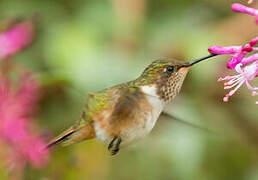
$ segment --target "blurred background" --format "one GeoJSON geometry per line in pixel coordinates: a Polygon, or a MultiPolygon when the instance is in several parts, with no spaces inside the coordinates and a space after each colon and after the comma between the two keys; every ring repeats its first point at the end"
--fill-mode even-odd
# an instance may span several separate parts
{"type": "MultiPolygon", "coordinates": [[[[40,128],[42,136],[47,140],[58,134],[71,125],[79,118],[88,92],[94,92],[138,77],[147,65],[154,60],[162,58],[174,58],[185,61],[189,61],[209,54],[207,48],[212,45],[240,45],[247,42],[258,33],[253,17],[231,12],[230,5],[235,2],[242,3],[246,5],[248,1],[214,0],[74,0],[0,0],[0,21],[15,17],[29,18],[37,14],[36,31],[36,39],[32,46],[16,56],[12,57],[13,61],[17,62],[36,73],[42,85],[42,93],[35,119],[40,128]]],[[[146,138],[136,144],[121,150],[117,156],[111,157],[108,152],[106,146],[94,140],[80,143],[69,147],[57,147],[52,150],[50,160],[44,168],[38,169],[28,164],[21,174],[20,179],[36,180],[103,179],[137,179],[222,180],[226,179],[243,180],[253,180],[258,179],[258,113],[254,98],[247,89],[243,88],[234,95],[227,104],[221,100],[226,93],[222,83],[217,82],[217,78],[234,72],[225,68],[229,56],[222,56],[213,58],[194,67],[188,75],[179,96],[166,107],[166,111],[190,123],[211,131],[195,128],[166,117],[160,118],[151,134],[146,138]]],[[[0,179],[10,179],[10,174],[0,163],[0,179]]],[[[251,6],[258,6],[254,2],[251,6]]]]}

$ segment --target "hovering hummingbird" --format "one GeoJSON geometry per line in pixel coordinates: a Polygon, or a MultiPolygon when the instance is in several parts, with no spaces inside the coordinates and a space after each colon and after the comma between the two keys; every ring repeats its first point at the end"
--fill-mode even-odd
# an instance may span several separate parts
{"type": "Polygon", "coordinates": [[[52,140],[48,145],[47,148],[60,143],[65,146],[80,142],[86,140],[95,138],[109,145],[108,148],[112,155],[117,154],[121,145],[123,146],[142,138],[148,134],[153,128],[163,109],[167,102],[171,101],[179,92],[186,76],[190,68],[195,64],[201,61],[215,56],[215,54],[210,55],[190,62],[185,62],[174,60],[157,60],[150,64],[137,79],[105,89],[95,93],[88,93],[87,102],[81,115],[79,120],[71,127],[52,140]]]}

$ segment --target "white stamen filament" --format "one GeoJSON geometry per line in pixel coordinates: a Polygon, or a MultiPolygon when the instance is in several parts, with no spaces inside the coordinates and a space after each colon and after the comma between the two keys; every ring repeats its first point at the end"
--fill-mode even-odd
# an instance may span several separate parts
{"type": "Polygon", "coordinates": [[[239,78],[241,78],[241,77],[243,78],[242,74],[236,76],[232,76],[232,79],[229,81],[225,83],[224,83],[224,85],[230,85],[239,80],[239,78]],[[241,76],[241,77],[240,77],[241,76]]]}
{"type": "MultiPolygon", "coordinates": [[[[226,76],[223,78],[221,77],[217,80],[220,81],[226,81],[224,84],[224,89],[229,89],[234,88],[228,93],[227,93],[223,99],[224,102],[228,102],[229,98],[244,84],[246,84],[246,86],[249,90],[253,91],[253,95],[257,95],[256,91],[258,90],[258,87],[252,87],[250,84],[251,81],[256,77],[257,77],[258,70],[257,61],[256,61],[251,64],[246,66],[245,66],[240,63],[236,65],[235,69],[238,74],[239,72],[239,74],[231,76],[226,76]]],[[[258,101],[255,103],[258,104],[258,101]]]]}
{"type": "Polygon", "coordinates": [[[239,83],[237,87],[234,87],[236,88],[232,90],[228,93],[230,97],[231,96],[241,87],[241,86],[245,81],[243,81],[239,83]]]}
{"type": "Polygon", "coordinates": [[[223,88],[225,89],[229,89],[235,86],[241,82],[244,81],[244,77],[240,77],[242,78],[237,79],[237,81],[233,84],[230,86],[228,86],[228,85],[223,88]]]}

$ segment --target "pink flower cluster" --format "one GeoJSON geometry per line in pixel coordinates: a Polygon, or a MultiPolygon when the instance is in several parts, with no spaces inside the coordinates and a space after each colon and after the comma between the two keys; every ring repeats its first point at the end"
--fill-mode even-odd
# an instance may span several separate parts
{"type": "Polygon", "coordinates": [[[14,25],[12,28],[5,32],[1,34],[0,35],[0,60],[3,59],[7,58],[12,55],[16,53],[26,46],[30,44],[32,42],[34,35],[34,27],[32,23],[28,21],[26,22],[27,21],[14,25]]]}
{"type": "MultiPolygon", "coordinates": [[[[248,89],[252,91],[252,95],[254,96],[258,95],[257,91],[258,87],[252,87],[249,82],[253,81],[258,75],[258,47],[255,46],[258,44],[258,36],[253,38],[250,42],[242,46],[212,46],[208,48],[209,52],[213,54],[230,54],[231,56],[227,64],[227,68],[231,69],[235,68],[235,71],[239,74],[232,76],[227,76],[223,78],[219,78],[218,81],[228,81],[224,83],[224,89],[230,89],[234,87],[234,89],[229,92],[223,99],[224,103],[228,101],[230,96],[232,96],[244,83],[248,89]],[[250,55],[248,54],[253,53],[250,55]]],[[[232,5],[232,10],[239,12],[245,13],[256,17],[256,21],[258,24],[258,10],[254,8],[247,7],[240,4],[236,3],[232,5]]],[[[258,104],[258,101],[255,103],[258,104]]]]}
{"type": "Polygon", "coordinates": [[[33,79],[31,74],[25,73],[27,74],[23,74],[19,81],[21,82],[19,86],[16,91],[11,85],[11,82],[7,78],[2,77],[0,80],[0,142],[5,145],[14,152],[9,155],[12,157],[5,157],[14,161],[10,162],[12,166],[22,166],[27,161],[31,163],[36,167],[40,167],[46,163],[49,157],[49,152],[44,149],[45,144],[36,134],[35,129],[36,127],[32,120],[31,116],[36,105],[38,97],[38,93],[39,87],[37,82],[33,79]]]}
{"type": "Polygon", "coordinates": [[[230,59],[227,64],[227,67],[231,69],[237,67],[235,66],[241,62],[244,65],[246,65],[256,60],[257,58],[257,54],[256,54],[246,57],[247,54],[251,52],[258,51],[258,47],[254,47],[258,42],[258,36],[257,36],[248,43],[242,46],[225,46],[227,47],[221,46],[212,46],[208,48],[209,52],[215,54],[228,54],[232,55],[230,59]]]}
{"type": "MultiPolygon", "coordinates": [[[[34,110],[37,104],[39,88],[39,83],[32,78],[32,73],[22,73],[17,77],[19,81],[14,83],[8,78],[9,71],[12,69],[5,69],[4,65],[6,61],[0,61],[0,84],[0,155],[2,155],[4,159],[4,163],[8,166],[22,171],[22,170],[27,161],[36,167],[42,167],[49,160],[49,152],[45,148],[46,146],[43,140],[38,136],[36,131],[37,127],[32,116],[34,110]]],[[[32,23],[27,21],[16,24],[7,31],[0,34],[0,60],[8,57],[16,53],[32,42],[34,34],[34,27],[32,23]]],[[[15,64],[11,65],[15,67],[15,64]]]]}

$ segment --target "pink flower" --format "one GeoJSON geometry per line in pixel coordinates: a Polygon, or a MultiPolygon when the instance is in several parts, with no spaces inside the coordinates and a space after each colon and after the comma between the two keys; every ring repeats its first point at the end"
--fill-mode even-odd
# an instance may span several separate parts
{"type": "Polygon", "coordinates": [[[255,61],[258,61],[258,53],[256,53],[254,54],[249,56],[242,59],[241,64],[245,65],[244,66],[255,61]]]}
{"type": "Polygon", "coordinates": [[[215,54],[233,54],[237,53],[241,51],[241,46],[210,46],[208,49],[209,52],[215,54]]]}
{"type": "Polygon", "coordinates": [[[256,23],[258,23],[258,11],[257,9],[248,7],[238,3],[233,3],[231,7],[233,11],[247,14],[251,15],[256,17],[256,23]]]}
{"type": "Polygon", "coordinates": [[[256,61],[251,64],[243,67],[241,66],[244,66],[240,63],[236,65],[235,69],[238,74],[238,75],[231,76],[227,76],[223,78],[219,78],[218,81],[228,81],[224,83],[224,89],[228,89],[235,88],[229,92],[223,99],[224,103],[228,101],[230,96],[231,96],[244,84],[246,85],[249,90],[253,91],[253,95],[255,95],[256,92],[254,91],[258,90],[258,87],[252,87],[250,84],[250,83],[254,78],[258,76],[258,61],[256,61]]]}
{"type": "Polygon", "coordinates": [[[5,143],[5,145],[11,148],[13,153],[10,155],[14,157],[6,157],[10,160],[11,158],[14,162],[11,162],[12,166],[24,165],[26,161],[37,167],[41,167],[47,163],[49,156],[49,152],[44,148],[45,144],[43,140],[37,136],[36,130],[37,128],[32,119],[32,114],[37,102],[38,96],[39,87],[37,82],[33,79],[31,74],[26,73],[22,75],[18,89],[14,90],[10,83],[9,79],[2,77],[0,80],[0,141],[5,143]]]}
{"type": "Polygon", "coordinates": [[[253,38],[250,42],[242,46],[225,46],[227,47],[221,46],[210,46],[208,49],[209,52],[215,54],[228,54],[232,55],[230,59],[227,64],[227,67],[231,69],[236,67],[236,65],[242,61],[249,52],[257,51],[258,49],[258,47],[254,47],[257,43],[258,39],[258,35],[257,37],[253,38]]]}
{"type": "Polygon", "coordinates": [[[34,27],[32,23],[28,21],[26,22],[27,21],[20,23],[13,26],[12,28],[5,32],[1,34],[0,35],[0,60],[3,59],[7,58],[12,55],[16,53],[26,46],[30,44],[32,42],[34,35],[34,27]]]}
{"type": "MultiPolygon", "coordinates": [[[[218,81],[229,81],[225,83],[224,84],[224,89],[230,89],[234,87],[233,91],[232,89],[223,99],[225,103],[226,102],[228,101],[230,96],[231,96],[242,86],[240,85],[246,84],[247,88],[252,91],[253,91],[253,96],[257,95],[256,91],[258,87],[252,87],[250,84],[251,81],[258,76],[258,53],[255,51],[258,51],[258,47],[254,47],[258,42],[258,35],[254,38],[248,43],[242,46],[229,46],[225,47],[221,46],[210,46],[208,49],[209,52],[215,54],[230,54],[231,56],[226,66],[230,69],[235,68],[236,72],[240,74],[233,76],[227,76],[223,78],[219,78],[218,81]],[[254,54],[247,56],[249,52],[254,52],[254,54]]],[[[244,13],[251,15],[256,17],[256,23],[258,23],[258,10],[254,8],[250,8],[240,4],[236,3],[231,6],[233,11],[244,13]]],[[[250,4],[253,1],[249,1],[250,4]]],[[[255,103],[258,104],[258,101],[255,103]]]]}

